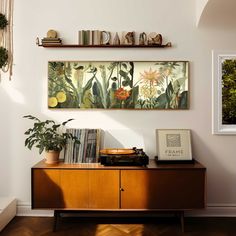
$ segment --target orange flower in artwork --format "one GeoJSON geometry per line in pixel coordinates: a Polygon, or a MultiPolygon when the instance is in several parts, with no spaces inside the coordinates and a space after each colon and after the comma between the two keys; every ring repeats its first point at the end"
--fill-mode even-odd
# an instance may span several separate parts
{"type": "Polygon", "coordinates": [[[119,89],[115,91],[115,97],[119,100],[123,101],[127,99],[130,95],[130,91],[128,91],[122,88],[119,88],[119,89]]]}

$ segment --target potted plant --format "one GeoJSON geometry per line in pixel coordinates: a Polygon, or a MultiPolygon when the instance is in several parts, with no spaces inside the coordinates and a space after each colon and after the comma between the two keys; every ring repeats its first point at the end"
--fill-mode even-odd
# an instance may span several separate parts
{"type": "Polygon", "coordinates": [[[80,143],[76,136],[73,136],[71,133],[63,132],[63,127],[69,122],[73,120],[74,119],[69,119],[66,121],[60,124],[56,124],[55,121],[51,120],[47,120],[43,121],[40,120],[36,117],[29,115],[27,115],[22,118],[26,118],[35,121],[32,128],[29,128],[24,134],[28,136],[25,141],[25,146],[29,148],[31,150],[33,146],[37,147],[39,150],[39,154],[41,154],[44,150],[46,153],[46,163],[49,164],[53,164],[58,163],[60,151],[64,148],[67,143],[67,141],[71,139],[75,141],[75,143],[80,143]]]}

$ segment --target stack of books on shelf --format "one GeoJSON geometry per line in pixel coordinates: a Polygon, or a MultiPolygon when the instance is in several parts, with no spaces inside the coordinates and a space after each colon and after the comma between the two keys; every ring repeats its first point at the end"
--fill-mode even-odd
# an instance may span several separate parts
{"type": "Polygon", "coordinates": [[[93,163],[98,162],[100,145],[101,135],[101,130],[99,129],[67,129],[66,133],[67,132],[72,134],[72,135],[77,137],[80,142],[80,144],[76,144],[73,140],[70,140],[67,144],[65,148],[64,157],[64,162],[69,164],[82,163],[93,163]]]}
{"type": "Polygon", "coordinates": [[[96,30],[83,30],[79,31],[79,45],[100,45],[101,43],[101,37],[102,31],[96,30]]]}
{"type": "Polygon", "coordinates": [[[46,45],[51,46],[56,45],[54,46],[58,45],[62,45],[62,40],[59,38],[48,38],[46,37],[41,40],[43,46],[48,46],[46,45]]]}

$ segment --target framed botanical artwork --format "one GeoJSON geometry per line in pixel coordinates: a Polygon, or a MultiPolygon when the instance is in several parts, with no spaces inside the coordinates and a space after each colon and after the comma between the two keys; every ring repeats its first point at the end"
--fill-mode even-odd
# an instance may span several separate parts
{"type": "Polygon", "coordinates": [[[192,156],[191,139],[191,135],[190,130],[186,129],[157,129],[156,131],[156,135],[157,155],[156,160],[162,162],[162,161],[173,162],[187,161],[192,162],[193,160],[192,156]]]}
{"type": "Polygon", "coordinates": [[[212,76],[213,98],[213,121],[212,130],[213,134],[226,134],[224,135],[236,134],[236,53],[229,52],[213,51],[212,54],[212,61],[213,71],[212,76]]]}
{"type": "Polygon", "coordinates": [[[189,109],[189,63],[185,61],[94,61],[48,61],[48,108],[63,108],[83,109],[165,109],[189,109]]]}

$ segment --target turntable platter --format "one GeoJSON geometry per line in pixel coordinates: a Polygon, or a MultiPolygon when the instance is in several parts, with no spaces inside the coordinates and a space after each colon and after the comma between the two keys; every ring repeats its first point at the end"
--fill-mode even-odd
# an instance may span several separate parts
{"type": "Polygon", "coordinates": [[[106,155],[110,154],[115,155],[124,155],[131,154],[135,153],[135,150],[131,149],[116,149],[112,148],[110,149],[104,149],[100,150],[100,154],[106,155]]]}

